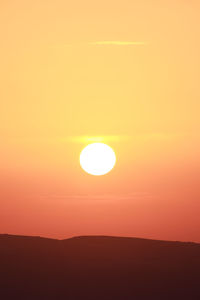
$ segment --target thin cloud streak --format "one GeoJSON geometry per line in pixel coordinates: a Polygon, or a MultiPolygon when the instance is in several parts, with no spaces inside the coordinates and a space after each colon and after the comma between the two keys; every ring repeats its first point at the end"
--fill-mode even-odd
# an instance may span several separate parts
{"type": "Polygon", "coordinates": [[[96,202],[100,201],[113,202],[124,200],[126,201],[141,200],[147,200],[152,198],[152,197],[156,198],[151,193],[147,192],[134,192],[136,193],[120,194],[90,194],[82,194],[84,195],[79,194],[73,195],[54,195],[56,194],[50,195],[45,194],[41,195],[32,195],[31,198],[38,198],[43,199],[54,200],[56,199],[60,201],[61,200],[68,201],[87,201],[91,202],[95,201],[96,202]]]}
{"type": "Polygon", "coordinates": [[[123,140],[127,140],[129,138],[128,136],[112,135],[103,135],[101,136],[73,136],[65,138],[64,140],[77,143],[91,143],[100,142],[98,143],[105,142],[118,142],[123,140]]]}
{"type": "Polygon", "coordinates": [[[147,44],[148,43],[136,41],[97,41],[95,42],[91,42],[88,44],[93,45],[98,45],[96,46],[100,45],[101,47],[101,45],[116,46],[143,46],[147,44]]]}
{"type": "Polygon", "coordinates": [[[92,41],[94,42],[90,42],[76,43],[68,44],[57,46],[53,46],[53,48],[64,47],[78,47],[83,46],[81,47],[94,46],[144,46],[149,44],[147,42],[137,41],[92,41]]]}

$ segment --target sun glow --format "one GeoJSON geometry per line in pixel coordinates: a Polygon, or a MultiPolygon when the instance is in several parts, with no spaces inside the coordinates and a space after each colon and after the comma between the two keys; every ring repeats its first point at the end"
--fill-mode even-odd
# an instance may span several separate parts
{"type": "Polygon", "coordinates": [[[80,164],[83,170],[88,173],[92,175],[102,175],[106,174],[112,170],[116,162],[116,157],[115,153],[111,147],[103,143],[92,143],[85,147],[82,151],[80,155],[80,164]]]}

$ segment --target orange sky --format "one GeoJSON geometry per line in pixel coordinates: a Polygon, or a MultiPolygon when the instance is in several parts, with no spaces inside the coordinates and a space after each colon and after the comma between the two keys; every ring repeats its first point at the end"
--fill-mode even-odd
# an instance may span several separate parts
{"type": "Polygon", "coordinates": [[[101,234],[146,237],[151,238],[200,241],[199,233],[200,223],[200,122],[199,118],[200,104],[200,90],[199,86],[200,70],[200,1],[160,0],[116,1],[112,0],[92,1],[38,0],[34,1],[20,0],[0,2],[0,34],[1,38],[0,57],[0,138],[0,232],[5,233],[50,236],[61,238],[74,235],[101,234]],[[100,137],[113,148],[117,156],[117,166],[107,175],[99,177],[87,175],[79,166],[79,155],[83,146],[100,137]]]}

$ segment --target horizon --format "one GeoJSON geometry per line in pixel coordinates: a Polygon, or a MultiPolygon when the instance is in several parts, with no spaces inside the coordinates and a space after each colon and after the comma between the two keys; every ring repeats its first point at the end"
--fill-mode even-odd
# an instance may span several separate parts
{"type": "Polygon", "coordinates": [[[171,240],[155,239],[150,237],[148,238],[139,237],[135,236],[130,236],[104,235],[88,235],[72,236],[74,235],[64,238],[57,238],[48,236],[32,235],[22,235],[6,233],[0,233],[0,237],[2,236],[17,237],[37,238],[54,240],[61,241],[68,240],[76,238],[105,238],[128,239],[143,240],[159,242],[163,242],[187,244],[195,244],[200,245],[200,243],[196,241],[191,241],[171,240]]]}

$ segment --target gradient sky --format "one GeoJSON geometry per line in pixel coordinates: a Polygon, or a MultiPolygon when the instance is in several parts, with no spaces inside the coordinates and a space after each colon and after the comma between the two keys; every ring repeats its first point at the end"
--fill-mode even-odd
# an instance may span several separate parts
{"type": "Polygon", "coordinates": [[[136,0],[69,1],[63,0],[10,0],[0,2],[0,34],[1,38],[0,57],[0,201],[0,232],[5,233],[47,236],[61,238],[77,235],[98,234],[132,236],[161,239],[200,241],[199,229],[200,225],[200,87],[200,4],[198,0],[136,0]],[[117,165],[109,174],[99,177],[88,175],[79,166],[79,155],[84,146],[100,138],[114,148],[117,156],[117,165]]]}

